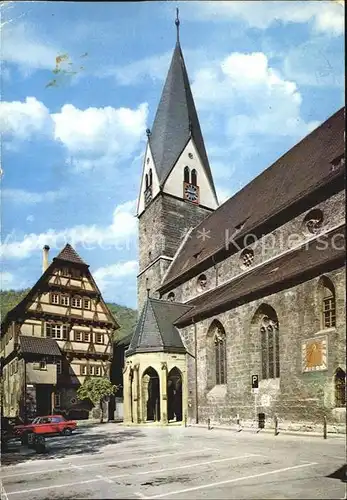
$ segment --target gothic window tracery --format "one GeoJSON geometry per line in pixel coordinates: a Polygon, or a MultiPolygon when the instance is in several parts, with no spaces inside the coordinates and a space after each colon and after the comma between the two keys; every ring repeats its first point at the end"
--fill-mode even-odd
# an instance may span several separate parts
{"type": "Polygon", "coordinates": [[[226,338],[225,333],[223,329],[218,329],[214,336],[215,356],[216,378],[216,385],[221,385],[226,384],[226,338]]]}
{"type": "Polygon", "coordinates": [[[314,234],[318,232],[321,227],[323,223],[324,218],[323,213],[320,209],[313,209],[315,210],[311,210],[305,217],[304,220],[304,224],[305,224],[308,231],[312,234],[314,234]]]}
{"type": "Polygon", "coordinates": [[[260,328],[261,342],[262,377],[262,379],[266,379],[279,378],[280,374],[279,349],[279,325],[277,319],[264,315],[262,319],[260,328]]]}
{"type": "Polygon", "coordinates": [[[244,249],[241,253],[240,257],[241,263],[241,267],[246,268],[248,268],[253,264],[254,260],[254,253],[252,249],[244,249]]]}

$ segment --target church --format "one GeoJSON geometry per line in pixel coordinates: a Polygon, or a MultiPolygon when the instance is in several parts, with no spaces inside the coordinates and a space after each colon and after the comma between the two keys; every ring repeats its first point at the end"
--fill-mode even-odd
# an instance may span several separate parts
{"type": "Polygon", "coordinates": [[[148,129],[137,211],[139,226],[138,322],[125,353],[123,372],[124,423],[157,422],[164,425],[174,422],[225,424],[262,421],[269,427],[276,417],[281,421],[322,421],[323,415],[331,422],[344,422],[346,413],[345,254],[345,211],[344,108],[339,110],[223,204],[219,205],[211,169],[179,39],[179,22],[176,18],[177,41],[152,128],[148,129]]]}

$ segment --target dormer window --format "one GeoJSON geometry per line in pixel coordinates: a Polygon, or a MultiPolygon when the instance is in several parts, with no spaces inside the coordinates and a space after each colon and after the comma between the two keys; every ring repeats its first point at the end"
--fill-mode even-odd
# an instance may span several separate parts
{"type": "Polygon", "coordinates": [[[191,184],[195,186],[197,186],[197,172],[194,168],[191,173],[191,184]]]}

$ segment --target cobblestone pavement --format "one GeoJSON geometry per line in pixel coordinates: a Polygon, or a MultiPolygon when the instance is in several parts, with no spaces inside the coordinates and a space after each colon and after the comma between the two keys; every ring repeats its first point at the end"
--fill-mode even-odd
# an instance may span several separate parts
{"type": "Polygon", "coordinates": [[[343,499],[346,491],[345,438],[323,439],[311,437],[234,432],[220,429],[209,430],[197,427],[161,427],[145,426],[127,427],[117,424],[109,423],[81,428],[74,436],[47,439],[47,453],[40,456],[16,443],[11,452],[2,454],[2,499],[53,500],[82,498],[147,499],[158,498],[189,499],[307,499],[343,499]]]}

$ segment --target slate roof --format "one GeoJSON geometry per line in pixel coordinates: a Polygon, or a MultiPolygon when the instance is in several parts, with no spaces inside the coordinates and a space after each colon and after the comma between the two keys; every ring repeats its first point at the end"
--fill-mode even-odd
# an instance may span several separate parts
{"type": "Polygon", "coordinates": [[[196,110],[182,52],[179,42],[177,42],[174,51],[170,66],[152,128],[149,142],[159,180],[160,186],[163,185],[191,136],[193,139],[208,179],[216,196],[215,187],[196,110]]]}
{"type": "Polygon", "coordinates": [[[194,268],[224,249],[226,229],[230,236],[235,232],[238,237],[242,238],[265,222],[278,215],[286,209],[337,178],[341,177],[341,190],[344,186],[343,175],[344,170],[343,163],[339,166],[333,165],[338,157],[344,154],[344,108],[342,108],[264,171],[200,223],[192,232],[170,267],[159,291],[170,290],[169,284],[177,284],[187,277],[186,274],[194,268]],[[208,237],[202,239],[201,234],[204,229],[208,237]]]}
{"type": "Polygon", "coordinates": [[[169,352],[186,352],[178,330],[173,324],[176,320],[190,309],[190,306],[178,303],[171,302],[150,298],[148,298],[144,306],[140,317],[132,337],[129,348],[125,353],[126,356],[139,352],[158,352],[162,351],[169,352]]]}
{"type": "Polygon", "coordinates": [[[345,227],[341,226],[325,236],[321,236],[311,242],[306,249],[305,245],[279,257],[266,264],[236,278],[227,283],[188,302],[192,308],[174,323],[180,327],[190,324],[193,319],[202,319],[232,308],[259,297],[268,295],[278,290],[289,288],[302,281],[306,281],[323,273],[343,266],[345,262],[346,252],[344,248],[345,242],[345,227]]]}
{"type": "Polygon", "coordinates": [[[19,335],[19,340],[21,352],[24,354],[35,354],[57,356],[61,356],[61,352],[57,343],[54,339],[30,336],[19,335]]]}
{"type": "Polygon", "coordinates": [[[72,246],[68,243],[67,243],[63,249],[61,251],[53,260],[62,260],[73,263],[87,265],[77,253],[72,246]]]}

